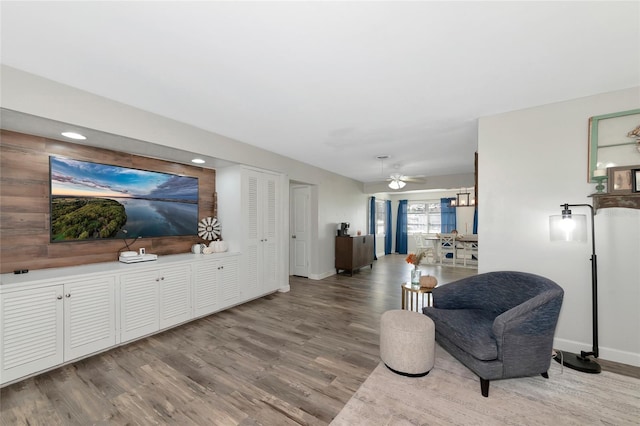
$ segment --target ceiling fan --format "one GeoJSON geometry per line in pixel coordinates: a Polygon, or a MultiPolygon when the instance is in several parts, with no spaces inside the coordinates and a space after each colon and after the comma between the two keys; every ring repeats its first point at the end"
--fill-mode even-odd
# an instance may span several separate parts
{"type": "MultiPolygon", "coordinates": [[[[424,179],[420,176],[406,176],[400,173],[394,172],[385,180],[390,183],[388,183],[389,188],[396,190],[404,188],[408,182],[417,183],[425,183],[424,179]]],[[[380,155],[375,157],[381,161],[381,174],[384,175],[384,160],[390,158],[388,155],[380,155]]]]}
{"type": "Polygon", "coordinates": [[[407,182],[416,183],[425,183],[424,179],[418,176],[414,177],[406,176],[398,173],[394,173],[386,180],[389,181],[388,187],[395,190],[404,188],[407,182]]]}

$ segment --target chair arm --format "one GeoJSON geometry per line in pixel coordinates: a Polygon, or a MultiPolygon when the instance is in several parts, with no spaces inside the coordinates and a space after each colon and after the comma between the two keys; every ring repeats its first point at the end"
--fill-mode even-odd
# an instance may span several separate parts
{"type": "MultiPolygon", "coordinates": [[[[539,349],[550,349],[553,339],[563,298],[563,291],[554,289],[545,292],[497,316],[492,327],[492,331],[498,346],[498,357],[502,358],[506,346],[513,342],[526,345],[526,350],[532,353],[539,349]]],[[[550,356],[548,352],[544,356],[550,356]]]]}

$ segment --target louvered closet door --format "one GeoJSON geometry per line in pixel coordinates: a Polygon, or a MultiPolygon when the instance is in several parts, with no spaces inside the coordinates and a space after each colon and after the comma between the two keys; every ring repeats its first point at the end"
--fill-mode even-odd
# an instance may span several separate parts
{"type": "Polygon", "coordinates": [[[160,285],[160,329],[165,328],[191,319],[191,274],[189,265],[181,265],[183,266],[162,269],[159,271],[160,285]]]}
{"type": "Polygon", "coordinates": [[[0,382],[5,383],[31,373],[47,369],[63,362],[63,285],[0,294],[0,334],[2,338],[2,343],[0,351],[0,382]]]}
{"type": "Polygon", "coordinates": [[[262,262],[260,261],[262,250],[262,220],[259,204],[260,200],[260,186],[262,173],[249,170],[245,172],[242,195],[244,198],[242,205],[247,207],[243,210],[244,222],[246,225],[245,238],[242,255],[243,270],[242,273],[242,293],[244,298],[251,298],[260,294],[260,286],[262,274],[262,262]]]}
{"type": "Polygon", "coordinates": [[[84,281],[64,284],[64,303],[65,333],[64,337],[65,347],[65,362],[82,356],[93,353],[114,345],[116,341],[115,316],[115,277],[95,278],[89,282],[84,281]]]}
{"type": "Polygon", "coordinates": [[[264,238],[263,247],[263,284],[262,288],[263,292],[277,290],[279,286],[277,279],[278,263],[279,259],[277,255],[279,234],[277,232],[278,210],[279,197],[277,177],[272,175],[265,174],[263,182],[263,234],[264,238]]]}

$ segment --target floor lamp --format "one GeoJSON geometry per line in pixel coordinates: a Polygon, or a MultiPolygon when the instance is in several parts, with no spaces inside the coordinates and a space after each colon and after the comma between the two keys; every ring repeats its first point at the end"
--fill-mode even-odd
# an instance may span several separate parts
{"type": "Polygon", "coordinates": [[[601,365],[593,358],[598,358],[599,354],[598,347],[598,320],[597,297],[597,260],[595,250],[595,244],[594,207],[588,204],[564,204],[560,206],[563,208],[561,215],[553,215],[549,217],[550,229],[550,237],[551,241],[579,241],[583,242],[587,240],[586,215],[574,215],[568,207],[586,207],[590,208],[592,250],[591,261],[592,295],[592,330],[593,328],[592,352],[581,351],[580,355],[562,351],[561,356],[554,357],[557,361],[568,367],[582,372],[595,374],[601,372],[601,365]]]}

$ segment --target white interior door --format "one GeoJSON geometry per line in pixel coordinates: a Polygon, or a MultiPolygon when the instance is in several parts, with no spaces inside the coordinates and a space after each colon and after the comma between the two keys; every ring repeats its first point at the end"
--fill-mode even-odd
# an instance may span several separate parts
{"type": "Polygon", "coordinates": [[[292,266],[292,274],[298,276],[309,277],[309,242],[310,206],[310,188],[307,186],[296,186],[291,188],[291,199],[290,204],[291,208],[290,217],[290,228],[291,232],[290,247],[290,262],[292,266]]]}

